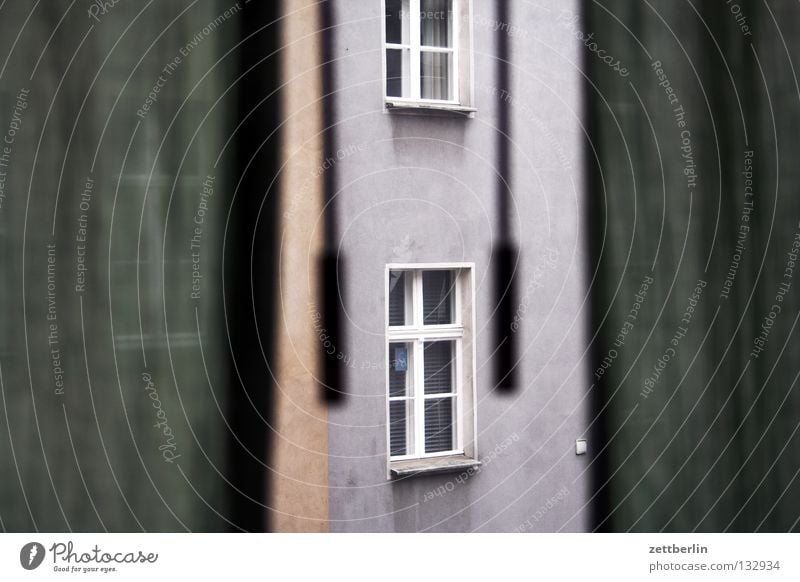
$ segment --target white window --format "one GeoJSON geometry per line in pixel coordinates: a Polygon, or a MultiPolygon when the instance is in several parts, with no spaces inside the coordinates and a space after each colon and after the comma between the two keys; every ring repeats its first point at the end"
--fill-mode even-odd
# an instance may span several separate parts
{"type": "Polygon", "coordinates": [[[408,266],[392,266],[388,267],[387,334],[388,435],[390,462],[462,455],[474,459],[474,366],[472,265],[456,265],[408,266]]]}
{"type": "Polygon", "coordinates": [[[385,93],[387,102],[395,105],[424,104],[444,106],[468,106],[471,99],[470,72],[471,67],[470,0],[384,0],[385,28],[385,93]]]}

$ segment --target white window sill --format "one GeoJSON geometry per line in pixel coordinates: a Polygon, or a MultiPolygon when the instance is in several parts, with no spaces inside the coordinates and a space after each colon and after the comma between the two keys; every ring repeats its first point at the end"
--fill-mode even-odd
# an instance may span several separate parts
{"type": "Polygon", "coordinates": [[[457,472],[482,465],[480,461],[463,455],[451,455],[446,456],[394,461],[390,461],[390,470],[393,477],[399,477],[420,474],[430,474],[448,472],[457,472]]]}
{"type": "Polygon", "coordinates": [[[391,112],[402,113],[424,113],[455,114],[472,118],[477,110],[474,108],[452,103],[439,103],[424,101],[396,100],[390,98],[386,98],[385,103],[386,108],[391,112]]]}

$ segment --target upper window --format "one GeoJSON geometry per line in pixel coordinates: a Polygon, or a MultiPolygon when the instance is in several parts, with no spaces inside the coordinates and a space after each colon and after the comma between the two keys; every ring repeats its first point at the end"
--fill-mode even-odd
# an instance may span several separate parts
{"type": "Polygon", "coordinates": [[[385,89],[387,101],[447,105],[466,105],[469,98],[469,27],[468,0],[385,0],[385,60],[386,82],[385,89]]]}
{"type": "Polygon", "coordinates": [[[388,269],[388,309],[387,326],[389,450],[392,461],[465,454],[474,455],[473,364],[471,268],[452,268],[388,269]]]}

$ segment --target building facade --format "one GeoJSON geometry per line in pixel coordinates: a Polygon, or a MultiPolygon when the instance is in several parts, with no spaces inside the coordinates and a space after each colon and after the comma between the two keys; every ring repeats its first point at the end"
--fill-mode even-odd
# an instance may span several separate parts
{"type": "Polygon", "coordinates": [[[315,5],[311,1],[290,14],[287,39],[285,181],[280,240],[281,288],[278,300],[278,437],[276,524],[289,531],[584,531],[588,526],[589,459],[575,448],[584,445],[590,421],[588,371],[585,191],[582,174],[581,45],[570,29],[578,2],[551,7],[516,3],[506,19],[500,18],[496,4],[479,0],[376,0],[356,3],[334,3],[333,50],[335,147],[324,155],[325,118],[318,83],[320,62],[315,5]],[[509,331],[516,344],[518,382],[515,390],[499,390],[492,372],[497,305],[492,276],[498,241],[506,235],[515,242],[520,256],[513,275],[517,291],[509,331]],[[334,246],[339,260],[337,299],[345,317],[341,346],[327,332],[314,272],[325,234],[325,212],[333,212],[338,226],[334,246]],[[334,406],[320,403],[315,385],[320,373],[317,355],[322,349],[343,362],[345,396],[334,406]],[[508,156],[510,200],[508,232],[498,232],[498,135],[503,108],[509,116],[508,156]],[[510,85],[498,84],[498,38],[508,41],[510,85]],[[336,189],[327,206],[321,193],[328,172],[337,172],[336,189]]]}

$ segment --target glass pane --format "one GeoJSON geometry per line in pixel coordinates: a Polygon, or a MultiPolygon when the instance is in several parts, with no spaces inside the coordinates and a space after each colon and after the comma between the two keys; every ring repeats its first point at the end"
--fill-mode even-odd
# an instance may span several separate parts
{"type": "Polygon", "coordinates": [[[410,79],[409,66],[410,58],[408,49],[386,49],[386,95],[392,97],[406,97],[410,96],[410,90],[409,85],[410,79]]]}
{"type": "Polygon", "coordinates": [[[424,325],[440,325],[453,323],[453,302],[455,294],[454,286],[455,278],[452,271],[423,271],[423,317],[424,325]]]}
{"type": "Polygon", "coordinates": [[[452,0],[421,0],[420,24],[421,38],[421,44],[424,46],[447,47],[452,47],[452,0]]]}
{"type": "Polygon", "coordinates": [[[397,326],[410,325],[412,322],[412,310],[410,309],[411,291],[410,285],[412,277],[410,273],[403,271],[391,271],[389,277],[389,326],[397,326]]]}
{"type": "Polygon", "coordinates": [[[442,394],[454,392],[453,371],[453,362],[455,346],[455,341],[449,340],[445,341],[425,342],[424,347],[424,388],[425,394],[442,394]]]}
{"type": "Polygon", "coordinates": [[[409,454],[412,449],[411,437],[414,431],[408,429],[412,426],[411,420],[413,416],[413,400],[390,401],[390,456],[396,456],[409,454]]]}
{"type": "Polygon", "coordinates": [[[451,53],[427,52],[422,51],[420,55],[421,87],[421,96],[425,99],[452,100],[451,96],[450,85],[451,53]]]}
{"type": "Polygon", "coordinates": [[[389,389],[390,397],[396,397],[411,396],[413,393],[412,388],[413,370],[412,366],[413,344],[409,343],[392,343],[389,347],[389,389]]]}
{"type": "Polygon", "coordinates": [[[409,25],[409,0],[386,0],[386,42],[396,44],[409,44],[410,40],[409,25]]]}
{"type": "Polygon", "coordinates": [[[438,399],[427,400],[425,404],[425,453],[431,453],[449,451],[454,449],[454,435],[453,418],[454,398],[442,398],[438,399]]]}

